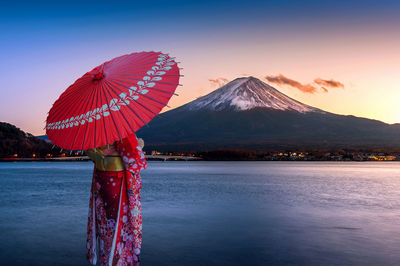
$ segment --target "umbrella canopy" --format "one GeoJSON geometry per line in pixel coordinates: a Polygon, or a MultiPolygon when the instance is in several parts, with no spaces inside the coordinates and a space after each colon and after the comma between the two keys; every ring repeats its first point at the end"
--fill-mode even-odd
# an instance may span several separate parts
{"type": "Polygon", "coordinates": [[[174,59],[160,52],[139,52],[118,57],[104,63],[85,74],[63,92],[50,109],[46,122],[46,132],[50,140],[59,147],[72,150],[83,150],[102,146],[124,138],[138,130],[156,116],[168,102],[174,93],[179,82],[179,69],[174,59]]]}

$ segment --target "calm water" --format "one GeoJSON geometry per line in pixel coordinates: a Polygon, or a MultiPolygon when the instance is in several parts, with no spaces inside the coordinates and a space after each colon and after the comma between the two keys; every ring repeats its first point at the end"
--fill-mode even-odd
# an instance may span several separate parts
{"type": "MultiPolygon", "coordinates": [[[[400,265],[400,163],[242,162],[149,162],[149,168],[142,173],[143,227],[142,266],[151,265],[400,265]]],[[[88,265],[85,258],[86,226],[92,167],[92,162],[22,162],[18,163],[0,163],[0,265],[88,265]]]]}

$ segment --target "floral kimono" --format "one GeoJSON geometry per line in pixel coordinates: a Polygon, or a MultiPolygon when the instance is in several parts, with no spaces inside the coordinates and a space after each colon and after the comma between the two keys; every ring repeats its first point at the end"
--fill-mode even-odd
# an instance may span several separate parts
{"type": "Polygon", "coordinates": [[[139,265],[142,237],[141,197],[140,192],[142,182],[139,174],[141,169],[145,169],[147,165],[144,154],[134,134],[116,143],[120,158],[122,158],[124,169],[120,171],[100,171],[95,168],[92,181],[87,230],[87,256],[90,263],[95,264],[99,261],[101,265],[139,265]]]}

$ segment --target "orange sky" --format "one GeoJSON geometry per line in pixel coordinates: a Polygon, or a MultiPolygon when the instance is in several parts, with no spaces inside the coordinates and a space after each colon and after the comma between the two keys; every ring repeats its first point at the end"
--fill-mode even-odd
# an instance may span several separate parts
{"type": "Polygon", "coordinates": [[[338,80],[344,84],[344,88],[331,88],[328,93],[320,92],[312,94],[302,92],[292,87],[272,85],[284,93],[304,103],[338,114],[350,114],[358,116],[381,120],[388,123],[400,123],[400,110],[398,102],[400,98],[400,36],[389,29],[383,32],[378,29],[374,32],[351,31],[344,29],[333,36],[329,34],[315,33],[309,33],[300,40],[291,40],[286,36],[266,36],[264,40],[251,41],[243,40],[228,50],[221,41],[220,46],[206,52],[193,55],[188,51],[184,51],[182,63],[185,76],[182,80],[184,86],[178,89],[179,97],[174,97],[171,101],[171,106],[176,107],[214,90],[217,86],[208,79],[223,78],[230,80],[243,75],[251,75],[266,81],[265,76],[282,74],[303,83],[312,83],[314,79],[318,78],[338,80]]]}

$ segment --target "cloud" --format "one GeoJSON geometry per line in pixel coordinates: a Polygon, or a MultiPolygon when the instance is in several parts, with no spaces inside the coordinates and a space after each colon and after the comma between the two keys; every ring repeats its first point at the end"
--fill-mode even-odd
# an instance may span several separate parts
{"type": "Polygon", "coordinates": [[[228,79],[221,77],[214,79],[209,79],[209,80],[212,85],[216,85],[216,86],[220,87],[228,83],[229,81],[228,79]]]}
{"type": "Polygon", "coordinates": [[[285,75],[280,74],[276,76],[270,75],[266,76],[265,79],[270,82],[274,84],[281,85],[287,85],[296,88],[301,91],[305,93],[312,93],[312,94],[318,91],[318,88],[310,84],[303,84],[297,81],[284,76],[285,75]]]}
{"type": "Polygon", "coordinates": [[[290,86],[299,90],[305,93],[311,93],[311,94],[322,91],[326,93],[329,92],[328,88],[344,88],[344,84],[338,81],[332,79],[328,80],[322,79],[323,78],[318,78],[314,79],[314,83],[312,84],[303,84],[295,80],[289,78],[281,74],[275,76],[271,75],[268,75],[264,78],[271,83],[279,85],[285,85],[290,86]]]}
{"type": "Polygon", "coordinates": [[[317,78],[313,80],[315,83],[321,86],[324,86],[332,88],[344,88],[344,84],[338,81],[332,80],[334,79],[329,80],[325,80],[320,78],[317,78]]]}

